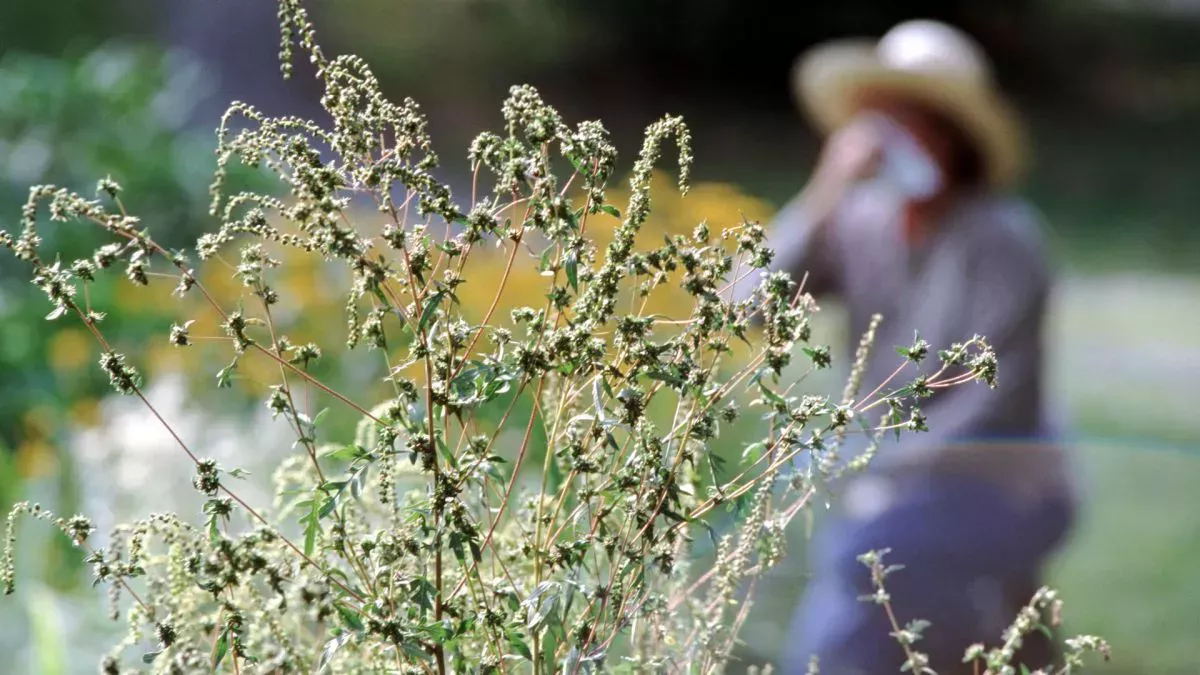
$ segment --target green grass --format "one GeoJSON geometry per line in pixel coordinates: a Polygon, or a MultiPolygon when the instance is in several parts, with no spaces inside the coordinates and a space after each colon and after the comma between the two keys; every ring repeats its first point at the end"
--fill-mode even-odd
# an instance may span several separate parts
{"type": "Polygon", "coordinates": [[[1114,661],[1096,672],[1127,675],[1150,673],[1168,675],[1196,672],[1195,632],[1200,625],[1200,585],[1195,562],[1200,559],[1200,494],[1193,489],[1200,481],[1200,454],[1175,450],[1151,449],[1127,443],[1110,445],[1090,444],[1083,447],[1082,475],[1088,507],[1069,546],[1051,566],[1049,582],[1060,589],[1066,602],[1065,623],[1069,632],[1097,634],[1111,640],[1114,661]]]}
{"type": "Polygon", "coordinates": [[[1115,661],[1099,673],[1196,673],[1197,656],[1192,647],[1200,621],[1200,580],[1194,562],[1200,559],[1200,493],[1193,487],[1200,483],[1200,422],[1194,410],[1200,371],[1200,280],[1133,275],[1122,277],[1068,280],[1062,285],[1063,300],[1053,322],[1054,356],[1051,366],[1057,390],[1070,404],[1072,417],[1083,434],[1095,439],[1077,449],[1086,510],[1072,541],[1052,567],[1052,582],[1062,589],[1067,602],[1070,631],[1099,634],[1112,641],[1115,661]]]}

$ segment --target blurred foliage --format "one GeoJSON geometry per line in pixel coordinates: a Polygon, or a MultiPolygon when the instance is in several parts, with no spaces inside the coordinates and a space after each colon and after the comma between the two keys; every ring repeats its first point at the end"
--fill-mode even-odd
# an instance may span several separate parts
{"type": "MultiPolygon", "coordinates": [[[[94,185],[96,178],[110,174],[136,196],[138,211],[174,224],[165,234],[174,244],[183,243],[196,227],[185,220],[202,212],[212,161],[201,159],[211,154],[211,137],[184,132],[183,125],[189,98],[199,83],[199,73],[185,69],[171,70],[171,63],[152,47],[117,42],[104,44],[76,61],[11,51],[0,60],[0,174],[4,179],[0,187],[0,223],[11,228],[19,221],[19,209],[6,206],[23,204],[31,184],[58,181],[80,190],[94,185]]],[[[53,233],[63,239],[46,242],[72,256],[92,250],[90,242],[76,240],[79,233],[58,230],[53,233]]]]}
{"type": "Polygon", "coordinates": [[[58,55],[69,49],[87,49],[128,28],[129,14],[120,10],[129,0],[110,0],[102,3],[89,0],[61,0],[57,2],[37,2],[30,0],[8,0],[0,4],[0,54],[9,51],[33,52],[50,55],[58,55]]]}
{"type": "MultiPolygon", "coordinates": [[[[380,78],[420,84],[435,82],[442,86],[448,84],[441,74],[453,72],[460,77],[475,78],[495,73],[496,67],[508,71],[529,68],[551,68],[573,58],[588,45],[596,46],[598,26],[580,22],[578,14],[570,4],[540,0],[472,0],[445,2],[438,0],[416,0],[399,3],[389,0],[343,0],[339,5],[353,9],[333,12],[317,5],[313,10],[321,14],[333,39],[339,44],[354,44],[354,50],[371,62],[375,53],[385,57],[379,64],[380,78]],[[427,68],[430,63],[437,63],[437,69],[427,68]]],[[[466,83],[459,80],[453,86],[468,94],[466,83]]]]}
{"type": "MultiPolygon", "coordinates": [[[[152,47],[110,41],[78,59],[61,59],[10,50],[0,58],[0,227],[15,229],[31,184],[53,182],[90,194],[97,178],[111,175],[135,195],[130,205],[169,244],[182,245],[195,238],[206,212],[208,182],[214,165],[211,136],[183,128],[191,95],[198,84],[198,72],[177,66],[152,47]]],[[[53,475],[56,460],[53,410],[69,410],[72,421],[85,424],[94,421],[96,398],[109,389],[106,380],[96,367],[88,339],[77,331],[61,330],[41,320],[48,310],[39,291],[17,275],[20,264],[8,258],[0,263],[0,442],[16,449],[16,462],[24,476],[53,475]]],[[[92,291],[99,300],[120,299],[108,304],[128,308],[108,320],[132,337],[163,329],[167,320],[157,304],[135,305],[127,289],[102,281],[92,291]]],[[[101,232],[46,222],[45,241],[68,259],[86,256],[102,242],[101,232]]],[[[234,179],[245,185],[252,173],[241,169],[234,179]]]]}
{"type": "Polygon", "coordinates": [[[383,75],[401,77],[408,65],[437,54],[439,67],[457,70],[464,65],[476,74],[497,67],[520,69],[535,68],[559,70],[567,63],[574,65],[610,63],[614,60],[639,63],[643,67],[685,68],[702,80],[721,79],[724,85],[759,81],[763,73],[786,69],[797,51],[817,41],[841,34],[878,34],[900,20],[920,16],[963,22],[980,15],[1023,15],[1036,3],[1025,0],[909,0],[897,3],[874,0],[845,0],[792,20],[778,20],[796,12],[762,0],[608,0],[604,3],[579,0],[411,0],[402,4],[384,0],[344,0],[356,10],[332,13],[328,18],[343,42],[352,35],[362,40],[361,48],[390,56],[383,75]]]}

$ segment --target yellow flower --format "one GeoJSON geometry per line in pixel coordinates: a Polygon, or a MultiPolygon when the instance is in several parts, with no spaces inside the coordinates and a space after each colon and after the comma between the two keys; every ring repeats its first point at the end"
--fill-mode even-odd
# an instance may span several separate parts
{"type": "MultiPolygon", "coordinates": [[[[415,381],[419,381],[423,380],[424,374],[424,369],[421,361],[414,361],[396,373],[401,376],[415,381]]],[[[405,363],[409,356],[409,349],[404,348],[395,350],[388,356],[389,370],[393,369],[405,363]]],[[[477,346],[476,351],[480,351],[477,346]]]]}
{"type": "Polygon", "coordinates": [[[170,345],[165,339],[157,338],[149,348],[146,358],[147,375],[152,375],[179,370],[185,361],[184,356],[179,352],[180,348],[170,345]]]}
{"type": "Polygon", "coordinates": [[[17,465],[20,475],[27,480],[35,479],[51,475],[57,470],[58,464],[55,448],[43,440],[26,440],[17,447],[17,465]]]}
{"type": "Polygon", "coordinates": [[[72,423],[79,427],[92,427],[99,423],[100,413],[98,401],[92,398],[86,398],[75,401],[71,405],[68,413],[72,423]]]}
{"type": "Polygon", "coordinates": [[[551,277],[543,276],[538,270],[538,262],[523,247],[517,254],[507,278],[503,277],[511,250],[497,250],[487,246],[490,250],[472,254],[463,270],[464,283],[457,289],[456,294],[462,304],[462,311],[474,321],[482,321],[496,298],[497,291],[502,290],[496,310],[488,322],[493,325],[507,324],[509,312],[514,308],[528,306],[540,309],[546,305],[546,295],[551,287],[551,277]]]}
{"type": "MultiPolygon", "coordinates": [[[[121,281],[118,286],[114,287],[112,300],[114,307],[114,312],[120,315],[134,315],[145,312],[149,308],[160,307],[162,302],[163,287],[157,278],[152,278],[149,286],[143,286],[125,281],[121,281]]],[[[108,308],[99,308],[106,311],[108,308]]]]}
{"type": "MultiPolygon", "coordinates": [[[[255,351],[246,353],[239,361],[235,380],[242,389],[251,393],[260,392],[265,395],[268,388],[272,385],[281,383],[283,379],[281,373],[279,362],[270,356],[255,351]]],[[[301,378],[289,372],[289,380],[298,383],[303,382],[301,378]]]]}
{"type": "Polygon", "coordinates": [[[57,468],[57,460],[54,447],[48,441],[55,422],[55,410],[45,405],[32,408],[23,415],[24,439],[17,449],[17,462],[18,470],[23,477],[30,479],[52,474],[57,468]]]}
{"type": "MultiPolygon", "coordinates": [[[[720,183],[696,183],[686,197],[680,195],[674,179],[657,171],[651,178],[651,213],[637,237],[636,249],[645,251],[662,246],[663,236],[689,235],[701,221],[709,224],[714,242],[719,241],[721,230],[747,221],[763,221],[775,211],[767,202],[742,193],[732,185],[720,183]]],[[[463,272],[464,283],[457,292],[466,314],[476,321],[482,320],[494,300],[510,252],[484,244],[486,248],[476,249],[463,272]]],[[[538,271],[538,260],[523,248],[518,253],[505,284],[492,322],[506,321],[509,310],[521,306],[544,307],[552,280],[538,271]]],[[[644,314],[661,313],[676,319],[685,318],[695,304],[677,282],[683,274],[677,273],[670,283],[654,291],[645,303],[644,314]]],[[[585,234],[598,247],[599,265],[620,221],[607,213],[588,215],[585,234]]],[[[638,312],[642,305],[642,299],[631,299],[631,280],[626,283],[620,311],[638,312]]],[[[608,197],[610,202],[622,208],[630,196],[627,188],[609,190],[608,197]]],[[[583,197],[576,194],[576,203],[583,204],[583,197]]],[[[726,242],[726,247],[732,250],[732,243],[726,242]]]]}
{"type": "Polygon", "coordinates": [[[51,336],[47,349],[48,360],[52,367],[61,373],[69,372],[79,369],[90,362],[94,343],[93,337],[85,330],[81,328],[64,328],[57,331],[51,336]]]}
{"type": "Polygon", "coordinates": [[[215,301],[225,308],[233,307],[242,295],[244,289],[233,268],[226,264],[222,259],[215,257],[204,262],[197,276],[205,288],[215,301]]]}
{"type": "Polygon", "coordinates": [[[333,298],[336,294],[331,292],[327,271],[329,267],[314,253],[310,253],[292,246],[284,246],[280,254],[281,265],[278,272],[268,274],[268,283],[278,287],[278,292],[288,300],[295,302],[302,302],[305,306],[338,304],[333,298]]]}
{"type": "Polygon", "coordinates": [[[25,434],[28,438],[41,439],[49,437],[55,425],[55,410],[49,406],[41,405],[32,408],[25,412],[22,418],[25,434]]]}
{"type": "MultiPolygon", "coordinates": [[[[637,237],[637,250],[645,250],[662,245],[664,236],[690,236],[698,224],[707,223],[713,245],[722,245],[732,255],[735,243],[720,240],[720,234],[725,229],[738,226],[745,222],[763,222],[775,212],[769,203],[743,193],[731,184],[708,182],[693,184],[687,196],[681,195],[672,177],[656,171],[651,178],[651,212],[637,237]]],[[[649,315],[661,315],[674,320],[688,319],[695,301],[681,286],[683,271],[675,271],[666,283],[653,290],[647,298],[623,300],[619,310],[649,315]]],[[[604,245],[611,241],[611,233],[617,224],[613,217],[605,215],[594,221],[589,221],[588,235],[604,245]],[[603,225],[593,230],[592,222],[603,225]]],[[[627,203],[629,196],[628,188],[609,191],[608,200],[615,204],[627,203]]],[[[632,294],[626,291],[622,298],[629,298],[632,294]]]]}

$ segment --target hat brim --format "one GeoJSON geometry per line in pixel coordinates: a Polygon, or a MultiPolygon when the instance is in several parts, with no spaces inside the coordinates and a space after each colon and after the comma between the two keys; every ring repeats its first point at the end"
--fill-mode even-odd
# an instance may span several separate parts
{"type": "Polygon", "coordinates": [[[1009,103],[992,90],[948,78],[893,69],[880,62],[875,56],[874,43],[861,40],[844,40],[816,48],[802,57],[794,71],[794,90],[800,106],[820,133],[826,134],[838,128],[855,115],[862,106],[864,93],[892,92],[925,103],[951,118],[976,143],[984,162],[986,179],[991,186],[1006,187],[1016,182],[1024,171],[1027,155],[1022,125],[1009,103]]]}

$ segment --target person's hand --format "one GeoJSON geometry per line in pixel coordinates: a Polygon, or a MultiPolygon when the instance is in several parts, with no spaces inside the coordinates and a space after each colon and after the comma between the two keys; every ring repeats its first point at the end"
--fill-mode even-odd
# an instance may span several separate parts
{"type": "Polygon", "coordinates": [[[812,181],[822,192],[827,191],[835,192],[839,196],[849,185],[869,177],[878,169],[881,158],[883,137],[878,126],[871,123],[870,117],[860,117],[853,120],[830,135],[822,150],[812,181]]]}
{"type": "Polygon", "coordinates": [[[871,176],[880,167],[884,139],[878,126],[872,123],[870,117],[858,117],[830,135],[822,150],[816,167],[803,193],[809,214],[818,227],[824,227],[832,220],[831,216],[837,209],[848,188],[855,183],[871,176]]]}

